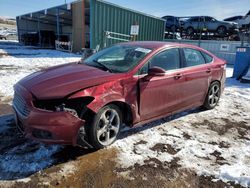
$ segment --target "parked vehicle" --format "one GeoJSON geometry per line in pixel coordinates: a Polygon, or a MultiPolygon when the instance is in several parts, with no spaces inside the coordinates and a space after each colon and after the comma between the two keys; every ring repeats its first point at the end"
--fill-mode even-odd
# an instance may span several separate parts
{"type": "Polygon", "coordinates": [[[180,20],[176,17],[172,16],[163,16],[165,17],[161,17],[166,20],[166,31],[174,32],[177,31],[181,28],[181,24],[180,20]]]}
{"type": "Polygon", "coordinates": [[[0,34],[0,40],[7,40],[6,36],[0,34]]]}
{"type": "Polygon", "coordinates": [[[244,16],[235,16],[228,18],[224,19],[224,21],[236,22],[238,25],[240,29],[244,29],[246,26],[250,24],[250,11],[244,16]]]}
{"type": "Polygon", "coordinates": [[[5,28],[1,28],[0,31],[0,38],[1,40],[5,39],[3,40],[12,39],[15,35],[16,37],[17,33],[16,30],[12,29],[5,28]]]}
{"type": "Polygon", "coordinates": [[[165,35],[165,37],[163,38],[167,39],[171,39],[182,40],[182,39],[179,33],[170,33],[166,32],[165,35]]]}
{"type": "Polygon", "coordinates": [[[214,32],[220,35],[220,36],[224,36],[228,33],[234,33],[235,31],[238,27],[237,23],[231,22],[219,21],[212,17],[206,16],[194,16],[196,17],[192,17],[184,22],[183,27],[187,34],[190,35],[194,34],[196,32],[214,32]]]}
{"type": "Polygon", "coordinates": [[[227,18],[223,20],[229,22],[233,22],[237,23],[239,28],[243,27],[242,26],[243,20],[244,20],[244,16],[235,16],[228,18],[227,18]]]}
{"type": "Polygon", "coordinates": [[[54,143],[74,145],[85,145],[99,149],[112,144],[117,138],[123,125],[136,126],[191,108],[202,106],[207,109],[213,109],[219,101],[225,82],[225,61],[218,58],[209,52],[195,46],[190,45],[149,41],[151,42],[131,42],[118,44],[98,52],[81,62],[62,65],[39,71],[24,78],[16,84],[14,88],[15,92],[13,102],[17,125],[26,137],[48,143],[54,143]]]}

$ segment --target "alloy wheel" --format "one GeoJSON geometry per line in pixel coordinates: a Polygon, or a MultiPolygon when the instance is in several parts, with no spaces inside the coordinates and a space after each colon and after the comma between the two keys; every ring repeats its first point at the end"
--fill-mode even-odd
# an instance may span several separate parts
{"type": "Polygon", "coordinates": [[[193,28],[189,27],[187,30],[187,34],[190,35],[192,35],[194,31],[193,28]]]}
{"type": "Polygon", "coordinates": [[[226,31],[227,30],[223,27],[219,27],[217,31],[219,35],[224,35],[226,31]]]}
{"type": "Polygon", "coordinates": [[[212,107],[216,106],[219,100],[220,94],[220,89],[219,85],[216,84],[212,86],[209,93],[209,98],[208,96],[210,106],[212,107]]]}
{"type": "Polygon", "coordinates": [[[107,109],[101,114],[100,119],[98,125],[97,134],[97,138],[100,144],[104,145],[102,146],[107,146],[114,142],[119,132],[120,126],[120,119],[119,115],[116,110],[112,109],[107,109]]]}

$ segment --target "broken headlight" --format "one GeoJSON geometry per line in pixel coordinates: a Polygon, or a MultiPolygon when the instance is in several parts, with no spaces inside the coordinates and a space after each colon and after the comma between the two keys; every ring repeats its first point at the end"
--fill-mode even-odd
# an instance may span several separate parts
{"type": "Polygon", "coordinates": [[[57,112],[64,111],[68,112],[77,117],[82,117],[86,109],[86,106],[91,103],[94,99],[93,97],[80,97],[82,98],[68,99],[57,99],[51,100],[53,99],[47,100],[37,100],[33,101],[33,103],[36,108],[45,110],[57,112]]]}

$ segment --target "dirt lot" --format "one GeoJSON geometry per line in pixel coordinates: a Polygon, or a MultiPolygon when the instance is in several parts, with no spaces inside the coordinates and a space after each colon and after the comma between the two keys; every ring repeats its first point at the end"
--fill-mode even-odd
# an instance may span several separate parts
{"type": "MultiPolygon", "coordinates": [[[[0,187],[179,187],[202,187],[206,188],[215,187],[250,187],[250,90],[250,86],[242,84],[230,78],[227,79],[227,86],[218,107],[211,111],[204,111],[200,109],[194,109],[171,116],[134,129],[124,130],[119,139],[114,145],[106,149],[98,151],[92,151],[87,149],[37,143],[23,138],[16,128],[10,105],[13,91],[12,86],[19,77],[46,66],[51,66],[60,60],[61,54],[56,56],[53,51],[46,54],[42,51],[38,51],[39,55],[21,49],[22,58],[16,54],[20,51],[16,51],[14,56],[8,45],[8,56],[0,58],[0,160],[0,187]],[[26,62],[34,62],[33,66],[26,67],[26,62]],[[50,62],[45,65],[40,63],[45,62],[50,62]],[[36,60],[40,62],[35,64],[36,60]]],[[[229,75],[232,69],[228,69],[229,75]]],[[[65,58],[68,54],[63,54],[65,58]]],[[[76,58],[71,56],[67,58],[76,58]]]]}
{"type": "MultiPolygon", "coordinates": [[[[163,162],[154,157],[143,161],[144,165],[136,164],[127,168],[123,168],[118,164],[116,160],[119,150],[114,147],[98,151],[93,151],[80,148],[66,147],[60,147],[59,151],[51,146],[47,146],[24,139],[19,133],[15,126],[13,119],[13,115],[1,116],[1,122],[4,122],[8,128],[6,131],[0,133],[0,145],[1,163],[0,162],[1,177],[0,186],[7,187],[97,187],[205,187],[218,187],[223,188],[232,185],[235,187],[242,187],[232,182],[226,184],[220,180],[215,182],[211,180],[215,178],[212,176],[197,175],[197,173],[191,169],[182,168],[179,162],[180,158],[176,157],[169,162],[163,162]],[[41,169],[34,170],[33,165],[42,166],[43,161],[51,160],[52,158],[53,162],[49,163],[41,169]],[[48,152],[52,155],[47,156],[48,152]]],[[[150,149],[159,152],[166,152],[173,155],[179,152],[170,145],[166,145],[159,143],[150,149]]],[[[225,159],[220,156],[221,152],[213,152],[218,164],[222,165],[225,159]]],[[[230,148],[230,146],[225,143],[220,143],[220,147],[230,148]]],[[[146,144],[142,141],[133,144],[136,146],[146,144]]],[[[185,135],[186,140],[191,138],[187,135],[185,135]]],[[[211,144],[216,146],[216,142],[211,144]]],[[[125,132],[123,136],[127,136],[125,132]]],[[[136,135],[137,133],[132,133],[136,135]]],[[[135,153],[136,151],[131,151],[135,153]]]]}

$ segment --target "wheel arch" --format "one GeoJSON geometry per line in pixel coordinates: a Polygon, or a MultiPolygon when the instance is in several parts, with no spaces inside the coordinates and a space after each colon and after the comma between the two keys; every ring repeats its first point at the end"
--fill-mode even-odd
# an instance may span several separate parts
{"type": "Polygon", "coordinates": [[[133,118],[131,106],[127,103],[123,101],[115,100],[117,101],[112,101],[104,105],[102,108],[105,106],[110,105],[110,104],[115,105],[120,109],[122,113],[122,117],[123,123],[128,124],[126,125],[131,125],[133,121],[133,118]]]}
{"type": "Polygon", "coordinates": [[[219,25],[216,30],[218,33],[219,28],[223,27],[225,29],[225,33],[227,33],[228,27],[225,25],[219,25]]]}
{"type": "Polygon", "coordinates": [[[208,94],[210,86],[214,83],[216,82],[220,83],[219,84],[221,88],[221,81],[216,79],[215,80],[211,80],[208,87],[207,92],[208,94]]]}
{"type": "Polygon", "coordinates": [[[195,31],[194,27],[190,25],[186,28],[186,32],[187,31],[190,29],[192,29],[192,33],[189,34],[193,34],[195,31]]]}
{"type": "Polygon", "coordinates": [[[217,28],[218,31],[218,28],[223,27],[227,29],[227,26],[225,25],[219,25],[217,28]]]}
{"type": "Polygon", "coordinates": [[[212,80],[210,83],[210,87],[213,83],[218,82],[221,87],[221,81],[219,80],[212,80]]]}

